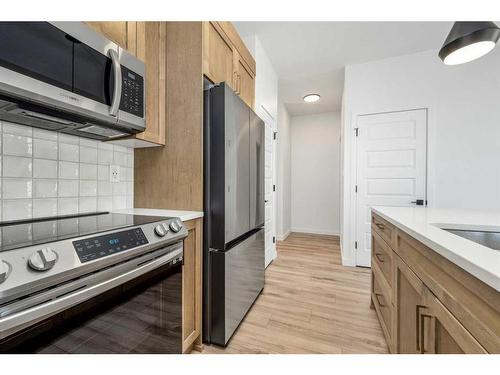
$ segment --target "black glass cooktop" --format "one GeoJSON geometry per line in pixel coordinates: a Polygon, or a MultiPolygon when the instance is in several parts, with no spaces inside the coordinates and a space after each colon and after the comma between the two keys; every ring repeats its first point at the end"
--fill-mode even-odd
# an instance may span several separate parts
{"type": "Polygon", "coordinates": [[[71,238],[122,228],[141,225],[168,219],[167,217],[136,215],[104,212],[90,214],[67,216],[8,222],[1,222],[0,227],[1,235],[0,252],[3,251],[61,240],[71,238]]]}

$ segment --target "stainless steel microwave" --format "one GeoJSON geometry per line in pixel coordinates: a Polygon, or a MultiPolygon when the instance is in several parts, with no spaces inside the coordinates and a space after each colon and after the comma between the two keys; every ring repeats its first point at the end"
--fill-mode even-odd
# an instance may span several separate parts
{"type": "Polygon", "coordinates": [[[81,22],[0,22],[0,119],[23,124],[100,140],[112,139],[143,131],[145,127],[145,64],[122,48],[81,22]]]}

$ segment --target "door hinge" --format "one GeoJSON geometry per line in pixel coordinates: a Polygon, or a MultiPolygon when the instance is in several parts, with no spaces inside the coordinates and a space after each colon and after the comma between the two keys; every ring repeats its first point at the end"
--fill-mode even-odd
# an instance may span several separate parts
{"type": "Polygon", "coordinates": [[[358,248],[358,244],[356,240],[354,245],[355,249],[357,249],[358,248]]]}
{"type": "Polygon", "coordinates": [[[355,185],[355,193],[359,192],[358,191],[358,185],[355,185]]]}
{"type": "Polygon", "coordinates": [[[276,185],[273,185],[273,192],[277,191],[276,190],[276,185]]]}
{"type": "Polygon", "coordinates": [[[277,132],[274,132],[273,135],[273,139],[276,140],[277,138],[277,132]]]}
{"type": "Polygon", "coordinates": [[[273,236],[273,243],[276,243],[276,238],[277,237],[273,236]]]}

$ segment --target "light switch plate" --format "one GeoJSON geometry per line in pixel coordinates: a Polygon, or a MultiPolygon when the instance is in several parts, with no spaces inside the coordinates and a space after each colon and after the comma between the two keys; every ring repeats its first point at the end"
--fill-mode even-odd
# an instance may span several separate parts
{"type": "Polygon", "coordinates": [[[114,165],[110,165],[109,170],[110,174],[109,178],[111,183],[112,182],[120,182],[120,166],[114,165]]]}

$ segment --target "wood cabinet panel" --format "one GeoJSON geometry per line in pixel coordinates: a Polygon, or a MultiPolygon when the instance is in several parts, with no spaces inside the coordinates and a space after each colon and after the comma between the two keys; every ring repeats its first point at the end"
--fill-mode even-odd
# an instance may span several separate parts
{"type": "Polygon", "coordinates": [[[378,316],[382,329],[384,335],[390,351],[393,353],[394,349],[392,344],[393,340],[392,336],[393,334],[393,313],[394,309],[393,307],[390,288],[382,276],[380,270],[376,267],[372,267],[372,294],[371,296],[372,302],[378,316]]]}
{"type": "Polygon", "coordinates": [[[160,145],[165,145],[166,97],[166,22],[137,22],[137,30],[136,55],[146,63],[146,130],[133,136],[138,139],[160,145]]]}
{"type": "Polygon", "coordinates": [[[234,78],[233,60],[234,48],[230,41],[216,23],[208,22],[204,22],[204,73],[213,83],[226,82],[234,90],[233,76],[234,78]]]}
{"type": "Polygon", "coordinates": [[[119,45],[123,48],[128,49],[128,33],[127,26],[128,22],[124,21],[117,22],[113,21],[89,21],[85,23],[96,31],[104,35],[109,39],[113,41],[119,45]]]}
{"type": "Polygon", "coordinates": [[[376,232],[380,237],[384,239],[389,246],[393,248],[395,247],[396,235],[396,231],[394,226],[386,220],[381,217],[377,215],[372,215],[372,226],[371,224],[372,231],[376,232]]]}
{"type": "Polygon", "coordinates": [[[388,339],[389,347],[393,346],[395,353],[494,353],[500,353],[500,293],[482,282],[377,215],[372,215],[372,266],[374,278],[372,285],[372,302],[377,312],[383,330],[389,332],[386,313],[380,308],[382,304],[377,299],[377,294],[391,295],[393,303],[392,338],[388,339]],[[382,254],[383,261],[388,258],[392,250],[392,271],[388,271],[384,262],[380,262],[376,254],[382,254]],[[387,243],[384,237],[392,241],[387,243]],[[391,242],[396,246],[390,247],[391,242]]]}
{"type": "Polygon", "coordinates": [[[372,230],[372,264],[377,264],[381,271],[387,282],[391,287],[393,278],[393,251],[386,243],[377,233],[377,232],[372,230]]]}
{"type": "Polygon", "coordinates": [[[204,22],[203,27],[203,73],[214,83],[226,82],[242,99],[246,104],[253,108],[255,97],[255,61],[239,36],[234,27],[230,22],[204,22]]]}
{"type": "Polygon", "coordinates": [[[254,107],[255,85],[255,77],[247,65],[244,60],[241,59],[240,55],[236,52],[236,62],[235,62],[237,82],[236,87],[237,87],[236,92],[248,106],[252,108],[254,107]]]}
{"type": "Polygon", "coordinates": [[[166,86],[168,87],[166,94],[166,147],[144,148],[135,150],[134,181],[134,207],[173,209],[203,211],[203,83],[202,60],[202,22],[167,22],[166,86]]]}
{"type": "Polygon", "coordinates": [[[396,257],[395,262],[395,298],[394,305],[395,311],[394,330],[395,334],[394,338],[395,352],[402,354],[421,354],[421,345],[419,335],[419,319],[420,309],[424,308],[423,301],[423,297],[425,286],[421,281],[409,268],[402,260],[396,257]]]}
{"type": "Polygon", "coordinates": [[[184,241],[183,287],[182,291],[183,299],[183,352],[189,352],[194,345],[201,346],[202,301],[202,219],[196,219],[185,222],[185,226],[188,231],[188,236],[184,241]]]}
{"type": "Polygon", "coordinates": [[[424,296],[424,302],[426,309],[423,313],[421,320],[421,333],[422,337],[421,340],[424,344],[424,353],[437,354],[451,354],[472,353],[483,354],[487,352],[471,334],[467,330],[433,294],[430,290],[426,289],[424,296]]]}

